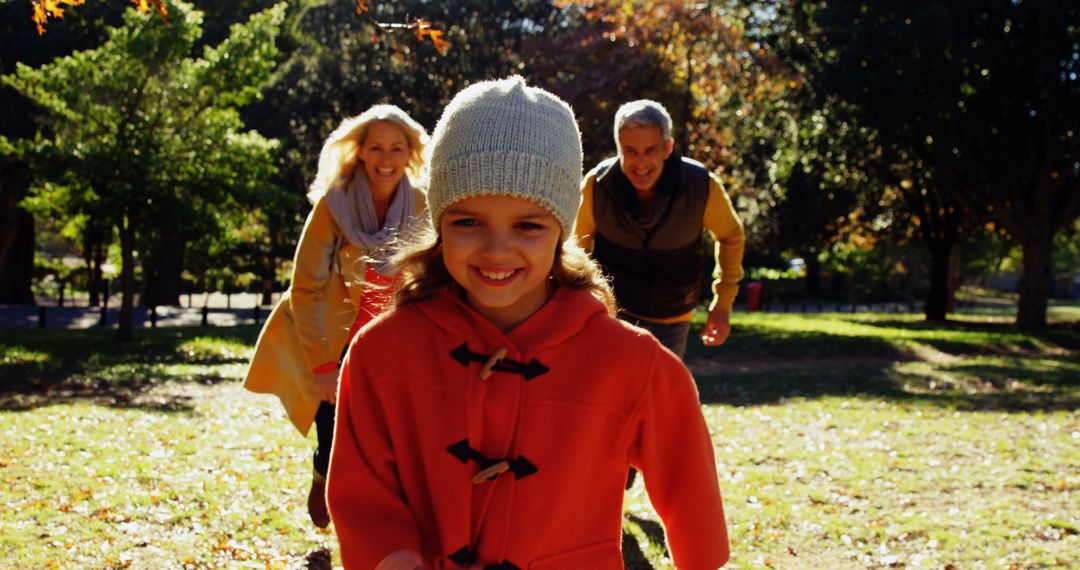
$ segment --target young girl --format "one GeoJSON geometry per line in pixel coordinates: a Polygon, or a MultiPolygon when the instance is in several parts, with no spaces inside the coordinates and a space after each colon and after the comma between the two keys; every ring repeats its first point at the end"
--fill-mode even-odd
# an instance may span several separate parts
{"type": "Polygon", "coordinates": [[[385,257],[390,242],[409,227],[415,215],[424,208],[423,194],[411,186],[408,174],[419,175],[427,134],[423,127],[394,105],[376,105],[358,116],[347,119],[329,136],[320,154],[318,173],[308,196],[314,204],[296,249],[290,291],[283,297],[262,330],[244,384],[251,391],[276,394],[281,399],[293,424],[305,436],[315,422],[318,440],[308,504],[309,515],[316,526],[324,528],[330,523],[325,500],[325,477],[330,453],[338,375],[338,361],[352,333],[380,312],[389,299],[394,271],[392,264],[372,258],[385,257]]]}
{"type": "Polygon", "coordinates": [[[681,569],[714,569],[728,559],[728,543],[711,441],[692,379],[685,367],[646,332],[612,318],[611,291],[591,261],[569,240],[580,197],[581,143],[573,113],[562,100],[515,77],[472,85],[457,95],[446,109],[433,135],[428,202],[436,237],[429,246],[406,256],[395,308],[361,331],[351,347],[343,368],[327,493],[345,567],[358,569],[525,568],[622,569],[620,546],[624,480],[631,463],[642,471],[648,493],[664,523],[675,565],[681,569]]]}

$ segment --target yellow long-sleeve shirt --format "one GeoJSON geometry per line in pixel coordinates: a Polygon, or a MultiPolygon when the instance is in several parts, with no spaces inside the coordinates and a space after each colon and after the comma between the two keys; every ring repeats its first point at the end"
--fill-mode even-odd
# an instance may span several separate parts
{"type": "MultiPolygon", "coordinates": [[[[709,307],[710,312],[718,305],[730,311],[738,291],[738,284],[743,276],[742,262],[744,250],[744,233],[743,226],[721,181],[715,174],[710,173],[709,189],[702,221],[702,229],[709,232],[715,242],[714,251],[716,265],[719,269],[719,276],[713,283],[713,299],[709,307]]],[[[575,223],[575,233],[580,245],[591,254],[593,248],[596,225],[594,210],[593,188],[598,171],[594,168],[585,178],[582,184],[582,203],[575,223]]],[[[644,320],[663,324],[687,321],[693,316],[691,311],[684,314],[666,318],[654,318],[641,315],[631,315],[644,320]]],[[[611,168],[619,168],[618,163],[611,168]]]]}

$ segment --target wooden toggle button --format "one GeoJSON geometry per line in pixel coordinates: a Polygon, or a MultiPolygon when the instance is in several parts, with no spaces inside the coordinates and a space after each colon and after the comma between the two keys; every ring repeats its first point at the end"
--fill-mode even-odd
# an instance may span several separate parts
{"type": "Polygon", "coordinates": [[[510,469],[510,465],[507,460],[503,460],[480,471],[474,475],[472,480],[474,484],[480,484],[510,469]]]}
{"type": "Polygon", "coordinates": [[[479,378],[482,380],[488,379],[491,375],[493,371],[493,367],[508,354],[507,348],[500,348],[494,352],[482,368],[479,374],[479,378]]]}

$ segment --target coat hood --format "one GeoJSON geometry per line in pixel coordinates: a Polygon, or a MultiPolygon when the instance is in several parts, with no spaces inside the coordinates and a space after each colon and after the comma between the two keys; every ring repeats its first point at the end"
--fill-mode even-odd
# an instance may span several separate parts
{"type": "Polygon", "coordinates": [[[586,290],[577,290],[564,287],[558,289],[548,302],[529,318],[509,332],[502,332],[488,319],[467,305],[458,287],[440,293],[416,305],[421,314],[439,328],[454,335],[467,337],[478,335],[491,342],[514,347],[520,350],[536,351],[554,347],[581,333],[590,319],[607,316],[606,306],[586,290]]]}

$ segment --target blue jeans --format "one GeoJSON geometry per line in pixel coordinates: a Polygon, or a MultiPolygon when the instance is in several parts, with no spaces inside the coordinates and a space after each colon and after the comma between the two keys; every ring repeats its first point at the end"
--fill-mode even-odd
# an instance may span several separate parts
{"type": "Polygon", "coordinates": [[[618,318],[645,329],[651,333],[660,343],[677,355],[680,359],[684,358],[687,346],[690,329],[690,321],[662,324],[639,319],[630,315],[620,313],[618,318]]]}

